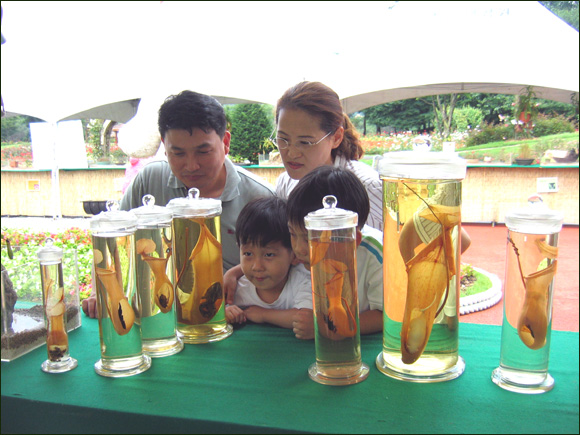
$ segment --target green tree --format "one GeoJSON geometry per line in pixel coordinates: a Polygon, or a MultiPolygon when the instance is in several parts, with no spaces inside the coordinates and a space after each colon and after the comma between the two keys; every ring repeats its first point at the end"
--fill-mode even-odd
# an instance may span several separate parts
{"type": "Polygon", "coordinates": [[[457,103],[457,107],[460,108],[469,107],[478,109],[482,112],[485,122],[489,124],[496,124],[500,122],[500,118],[499,115],[508,116],[511,114],[513,109],[512,104],[514,101],[514,95],[481,93],[468,93],[466,94],[462,94],[462,98],[457,103]]]}
{"type": "Polygon", "coordinates": [[[458,98],[458,94],[449,94],[447,95],[442,95],[432,96],[431,99],[433,110],[435,115],[434,120],[438,131],[442,138],[448,138],[452,130],[453,116],[454,111],[458,98]]]}
{"type": "Polygon", "coordinates": [[[467,106],[459,108],[456,107],[454,113],[452,126],[453,130],[456,130],[462,132],[475,128],[483,123],[484,117],[482,112],[480,109],[467,106]]]}
{"type": "Polygon", "coordinates": [[[376,126],[376,134],[380,133],[382,127],[391,127],[398,131],[421,130],[427,130],[432,128],[433,113],[432,108],[427,99],[423,98],[414,98],[410,99],[392,102],[368,108],[362,111],[366,125],[372,124],[376,126]]]}
{"type": "Polygon", "coordinates": [[[232,137],[230,145],[230,154],[233,158],[240,157],[254,163],[258,161],[258,155],[264,140],[270,136],[274,128],[273,112],[272,106],[260,104],[239,104],[226,110],[227,116],[231,122],[231,133],[232,137]]]}
{"type": "Polygon", "coordinates": [[[29,123],[33,122],[44,122],[40,119],[28,116],[20,116],[3,117],[1,120],[1,142],[31,142],[29,123]]]}
{"type": "Polygon", "coordinates": [[[579,31],[579,1],[540,1],[540,3],[572,27],[579,31]]]}

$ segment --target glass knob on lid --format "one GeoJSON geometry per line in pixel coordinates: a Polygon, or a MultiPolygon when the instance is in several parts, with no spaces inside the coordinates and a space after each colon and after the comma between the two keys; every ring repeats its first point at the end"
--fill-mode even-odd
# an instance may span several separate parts
{"type": "Polygon", "coordinates": [[[148,194],[143,196],[142,200],[143,206],[137,208],[132,210],[137,216],[138,220],[137,227],[152,226],[163,224],[168,224],[172,221],[173,214],[168,208],[155,205],[155,196],[148,194]]]}
{"type": "Polygon", "coordinates": [[[176,198],[170,201],[167,206],[176,217],[202,217],[207,218],[220,215],[222,211],[222,205],[220,199],[204,198],[200,196],[200,191],[196,188],[191,188],[188,192],[188,196],[184,198],[176,198]]]}
{"type": "Polygon", "coordinates": [[[529,197],[527,206],[507,213],[505,217],[505,223],[509,230],[521,233],[534,234],[552,234],[560,232],[563,224],[563,215],[561,212],[552,210],[544,203],[542,197],[538,194],[534,194],[529,197]]]}
{"type": "Polygon", "coordinates": [[[108,200],[106,204],[107,210],[106,212],[102,212],[92,218],[90,222],[90,228],[93,233],[98,233],[114,231],[124,231],[135,232],[137,221],[137,216],[132,212],[119,210],[119,202],[116,200],[108,200]]]}
{"type": "Polygon", "coordinates": [[[304,219],[306,229],[319,230],[331,230],[335,229],[355,227],[358,222],[358,214],[352,211],[342,209],[337,207],[338,201],[336,197],[332,195],[328,195],[323,198],[322,202],[323,208],[308,214],[304,219]]]}
{"type": "Polygon", "coordinates": [[[37,255],[39,260],[41,264],[55,264],[61,262],[63,255],[63,251],[60,247],[54,246],[54,240],[51,238],[47,238],[45,242],[45,246],[39,249],[37,255]]]}

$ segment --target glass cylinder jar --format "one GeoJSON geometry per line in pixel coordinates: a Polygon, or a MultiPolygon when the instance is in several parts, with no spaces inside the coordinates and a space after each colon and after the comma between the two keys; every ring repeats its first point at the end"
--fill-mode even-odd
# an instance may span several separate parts
{"type": "Polygon", "coordinates": [[[322,384],[333,385],[346,385],[360,382],[367,378],[370,369],[361,359],[356,257],[356,230],[358,219],[357,213],[336,208],[337,198],[330,195],[323,198],[323,209],[308,214],[304,219],[305,227],[308,231],[313,299],[316,360],[310,367],[308,372],[311,379],[322,384]]]}
{"type": "Polygon", "coordinates": [[[183,348],[183,342],[177,334],[176,325],[174,278],[172,259],[172,233],[171,229],[172,213],[165,207],[155,206],[155,198],[151,195],[145,195],[142,200],[144,206],[131,210],[137,215],[137,229],[135,233],[136,271],[137,290],[141,301],[141,327],[143,351],[152,357],[160,357],[169,356],[180,352],[183,348]]]}
{"type": "Polygon", "coordinates": [[[223,264],[220,226],[221,204],[219,200],[199,197],[199,189],[191,188],[187,198],[177,198],[170,201],[167,207],[173,214],[172,228],[173,232],[173,263],[175,278],[177,328],[185,343],[206,343],[225,339],[232,334],[234,328],[226,322],[223,283],[223,264]]]}
{"type": "Polygon", "coordinates": [[[78,364],[77,360],[70,356],[67,329],[67,309],[65,301],[65,295],[62,262],[63,252],[61,248],[54,246],[53,238],[47,238],[45,246],[39,249],[37,253],[40,264],[41,282],[43,299],[44,317],[47,334],[46,342],[48,355],[48,359],[41,364],[41,369],[48,373],[61,373],[74,369],[78,364]]]}
{"type": "Polygon", "coordinates": [[[135,213],[118,210],[118,201],[107,201],[108,211],[100,213],[90,220],[93,248],[93,285],[96,289],[97,305],[97,316],[99,323],[101,358],[95,365],[95,371],[100,375],[108,377],[121,377],[135,375],[149,369],[151,364],[151,358],[143,353],[140,316],[141,310],[141,301],[137,291],[135,275],[135,255],[134,242],[137,220],[135,213]]]}
{"type": "Polygon", "coordinates": [[[463,374],[465,364],[458,351],[461,214],[461,181],[466,175],[466,162],[454,153],[406,151],[386,154],[380,162],[379,171],[383,184],[384,206],[383,210],[384,226],[384,276],[383,349],[376,359],[377,368],[383,373],[393,378],[415,382],[435,382],[453,379],[463,374]]]}
{"type": "Polygon", "coordinates": [[[548,372],[548,366],[551,336],[553,288],[554,278],[557,270],[558,244],[558,237],[562,227],[563,217],[561,213],[549,209],[543,202],[539,195],[533,195],[530,199],[527,207],[506,214],[505,220],[508,230],[506,260],[504,299],[504,311],[501,342],[500,365],[492,373],[492,381],[502,388],[511,391],[529,394],[543,393],[552,389],[555,381],[548,372]]]}

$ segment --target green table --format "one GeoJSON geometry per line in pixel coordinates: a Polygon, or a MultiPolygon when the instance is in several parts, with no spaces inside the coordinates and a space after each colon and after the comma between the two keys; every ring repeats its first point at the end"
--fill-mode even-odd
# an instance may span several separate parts
{"type": "Polygon", "coordinates": [[[490,381],[491,371],[498,366],[501,328],[497,326],[460,324],[460,353],[466,361],[466,373],[452,381],[434,384],[417,384],[398,381],[385,376],[376,369],[375,359],[382,346],[382,335],[363,336],[362,357],[371,369],[369,377],[360,384],[344,387],[323,386],[309,379],[307,369],[315,357],[314,342],[297,340],[291,331],[265,325],[245,325],[224,341],[203,345],[186,345],[182,352],[173,356],[154,360],[150,370],[132,377],[112,379],[98,376],[92,367],[100,357],[97,321],[83,317],[83,326],[70,334],[71,355],[78,360],[79,366],[71,372],[60,374],[45,374],[39,367],[46,358],[46,348],[40,348],[10,363],[2,363],[1,379],[1,433],[272,433],[277,432],[366,433],[579,433],[579,333],[553,331],[550,370],[556,382],[554,390],[542,395],[522,395],[502,390],[490,381]]]}

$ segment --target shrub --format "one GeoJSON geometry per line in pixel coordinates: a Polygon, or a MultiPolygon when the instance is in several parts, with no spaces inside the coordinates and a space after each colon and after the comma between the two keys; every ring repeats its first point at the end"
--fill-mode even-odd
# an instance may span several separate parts
{"type": "Polygon", "coordinates": [[[475,128],[479,126],[483,123],[484,119],[484,114],[480,109],[466,106],[462,108],[455,109],[453,115],[453,125],[456,130],[461,132],[465,132],[475,128]]]}
{"type": "Polygon", "coordinates": [[[565,117],[561,115],[553,116],[549,117],[545,115],[540,114],[537,119],[534,126],[533,131],[534,136],[539,137],[550,135],[563,133],[574,132],[575,128],[574,124],[565,117]]]}
{"type": "Polygon", "coordinates": [[[231,135],[230,154],[233,156],[238,156],[254,163],[258,162],[258,154],[260,153],[264,139],[269,138],[274,128],[273,116],[270,106],[258,104],[238,104],[228,113],[231,118],[231,135]]]}
{"type": "Polygon", "coordinates": [[[480,128],[472,131],[465,141],[466,147],[484,144],[492,142],[501,142],[509,139],[513,139],[514,135],[514,126],[507,124],[498,125],[488,124],[483,124],[480,128]]]}

